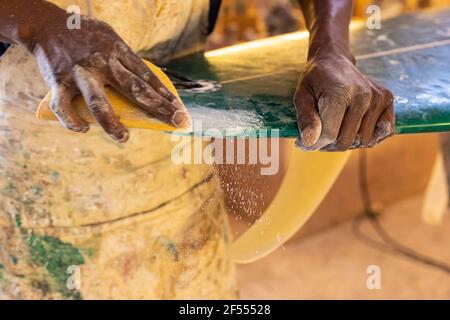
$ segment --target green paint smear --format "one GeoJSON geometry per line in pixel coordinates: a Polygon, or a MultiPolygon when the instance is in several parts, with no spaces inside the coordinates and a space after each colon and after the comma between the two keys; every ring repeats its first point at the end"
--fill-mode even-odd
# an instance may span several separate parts
{"type": "Polygon", "coordinates": [[[43,193],[43,187],[39,185],[34,185],[36,186],[31,187],[31,190],[32,194],[38,197],[41,197],[43,193]]]}
{"type": "Polygon", "coordinates": [[[87,249],[82,249],[82,253],[86,255],[90,258],[94,258],[95,254],[95,253],[94,249],[90,248],[85,248],[87,249]]]}
{"type": "Polygon", "coordinates": [[[55,171],[51,173],[51,178],[54,183],[57,183],[59,181],[60,177],[60,173],[56,171],[55,171]]]}
{"type": "Polygon", "coordinates": [[[16,214],[15,217],[15,223],[17,227],[21,228],[22,226],[21,218],[19,214],[16,214]]]}
{"type": "Polygon", "coordinates": [[[178,252],[177,247],[175,243],[169,240],[166,245],[166,248],[167,250],[172,256],[175,261],[178,261],[178,252]]]}
{"type": "Polygon", "coordinates": [[[0,271],[0,286],[2,289],[6,289],[8,286],[9,285],[7,280],[4,278],[3,273],[4,272],[0,271]]]}
{"type": "Polygon", "coordinates": [[[11,195],[15,191],[15,187],[13,183],[11,181],[7,181],[3,187],[3,193],[7,195],[11,195]]]}
{"type": "Polygon", "coordinates": [[[40,236],[33,233],[27,239],[28,247],[30,251],[32,262],[47,269],[54,282],[55,289],[62,294],[64,298],[78,300],[82,298],[79,292],[67,288],[67,280],[70,275],[66,272],[69,266],[78,266],[83,265],[85,261],[80,251],[75,247],[56,238],[48,236],[40,236]]]}

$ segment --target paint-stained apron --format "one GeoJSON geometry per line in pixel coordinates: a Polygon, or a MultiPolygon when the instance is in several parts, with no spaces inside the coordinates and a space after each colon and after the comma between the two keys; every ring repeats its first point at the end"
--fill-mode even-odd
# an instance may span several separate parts
{"type": "MultiPolygon", "coordinates": [[[[235,298],[234,269],[227,255],[228,235],[227,223],[219,185],[210,167],[205,165],[174,165],[171,160],[171,151],[175,143],[165,134],[143,130],[131,130],[131,140],[125,145],[117,144],[97,127],[92,127],[89,133],[84,135],[68,132],[55,123],[37,121],[34,116],[35,108],[48,89],[42,81],[34,58],[20,47],[11,47],[0,61],[0,298],[51,299],[132,299],[209,299],[235,298]]],[[[146,0],[88,1],[54,1],[62,7],[78,4],[84,12],[110,23],[132,48],[157,62],[179,54],[200,50],[205,42],[209,0],[146,0]]]]}

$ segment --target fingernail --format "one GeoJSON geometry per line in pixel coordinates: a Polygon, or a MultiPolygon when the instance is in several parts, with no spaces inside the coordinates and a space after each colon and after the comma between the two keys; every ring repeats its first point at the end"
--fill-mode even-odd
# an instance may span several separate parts
{"type": "Polygon", "coordinates": [[[115,140],[116,140],[121,143],[124,143],[128,141],[130,136],[129,131],[127,130],[125,130],[113,136],[115,140]]]}
{"type": "Polygon", "coordinates": [[[347,150],[347,148],[340,147],[337,143],[333,143],[333,144],[328,145],[319,150],[321,151],[330,152],[342,152],[347,150]]]}
{"type": "Polygon", "coordinates": [[[89,131],[89,125],[83,125],[79,126],[64,126],[68,129],[74,132],[79,133],[85,133],[89,131]]]}
{"type": "Polygon", "coordinates": [[[311,148],[313,146],[305,146],[302,141],[302,139],[298,138],[295,143],[296,147],[301,150],[306,151],[316,151],[315,149],[311,148]]]}
{"type": "Polygon", "coordinates": [[[84,126],[82,127],[81,127],[79,132],[82,133],[87,133],[89,130],[89,126],[84,126]]]}
{"type": "Polygon", "coordinates": [[[80,127],[75,128],[74,132],[75,131],[81,133],[85,133],[89,131],[89,126],[84,126],[80,127]]]}
{"type": "Polygon", "coordinates": [[[304,128],[306,129],[301,130],[301,136],[302,144],[306,147],[310,147],[314,145],[317,141],[315,140],[317,140],[315,136],[315,130],[313,130],[309,128],[304,128]]]}
{"type": "Polygon", "coordinates": [[[172,118],[172,122],[175,126],[185,128],[185,127],[189,127],[191,123],[191,118],[189,114],[185,112],[178,110],[180,111],[176,111],[172,118]]]}
{"type": "Polygon", "coordinates": [[[295,145],[298,149],[302,149],[302,151],[304,147],[300,138],[298,138],[297,140],[296,138],[295,145]]]}

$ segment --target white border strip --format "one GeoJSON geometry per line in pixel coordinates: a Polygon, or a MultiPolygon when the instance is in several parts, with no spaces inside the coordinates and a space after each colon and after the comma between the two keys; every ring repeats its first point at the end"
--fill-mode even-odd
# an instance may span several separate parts
{"type": "Polygon", "coordinates": [[[423,44],[414,45],[406,47],[389,50],[362,55],[356,57],[357,60],[363,60],[370,59],[378,57],[382,57],[392,55],[417,51],[429,48],[433,48],[443,46],[450,45],[450,38],[445,40],[436,41],[432,42],[423,44]]]}

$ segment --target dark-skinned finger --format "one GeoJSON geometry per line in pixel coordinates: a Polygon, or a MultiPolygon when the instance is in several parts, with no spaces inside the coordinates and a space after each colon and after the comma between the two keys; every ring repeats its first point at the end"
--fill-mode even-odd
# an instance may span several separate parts
{"type": "Polygon", "coordinates": [[[191,118],[184,105],[176,105],[171,103],[159,94],[147,83],[124,67],[118,60],[110,62],[110,65],[113,79],[111,79],[110,83],[113,87],[142,108],[160,120],[176,127],[185,128],[190,126],[191,122],[191,118]]]}
{"type": "Polygon", "coordinates": [[[372,137],[379,118],[383,112],[386,108],[385,101],[385,97],[376,95],[378,96],[372,103],[374,104],[372,108],[370,108],[364,117],[361,126],[359,134],[361,138],[359,145],[356,147],[367,147],[369,144],[372,137]]]}
{"type": "Polygon", "coordinates": [[[119,120],[119,119],[115,114],[104,92],[104,88],[89,71],[77,65],[74,69],[74,77],[77,85],[84,98],[87,105],[91,113],[99,124],[104,130],[107,133],[114,139],[122,143],[126,142],[129,138],[129,131],[119,120]]]}
{"type": "Polygon", "coordinates": [[[184,106],[180,99],[178,98],[171,92],[166,87],[160,80],[134,52],[126,45],[122,43],[118,43],[116,46],[119,52],[118,58],[122,65],[126,68],[132,73],[136,75],[142,79],[146,82],[159,94],[171,103],[180,106],[184,106]]]}
{"type": "Polygon", "coordinates": [[[318,112],[314,96],[303,86],[301,85],[297,91],[295,96],[294,103],[297,113],[297,119],[298,125],[300,132],[300,140],[296,144],[301,148],[307,148],[312,146],[317,142],[320,137],[322,129],[322,124],[318,112]]]}
{"type": "Polygon", "coordinates": [[[61,84],[56,84],[52,90],[52,99],[50,105],[51,110],[58,119],[61,124],[67,129],[75,132],[86,133],[89,129],[89,125],[85,120],[81,119],[75,110],[72,106],[72,100],[75,95],[73,91],[68,89],[65,85],[61,84]]]}
{"type": "Polygon", "coordinates": [[[329,94],[325,94],[319,99],[318,104],[319,113],[323,126],[321,136],[316,144],[310,150],[319,150],[335,142],[339,134],[345,114],[350,102],[350,97],[347,91],[343,90],[338,90],[329,94]]]}
{"type": "Polygon", "coordinates": [[[374,131],[372,138],[368,145],[371,148],[377,145],[386,139],[392,136],[395,132],[395,116],[393,107],[387,107],[383,112],[378,120],[377,124],[374,131]]]}
{"type": "Polygon", "coordinates": [[[345,115],[340,131],[339,135],[336,141],[336,147],[341,151],[348,150],[353,145],[362,122],[362,120],[367,111],[371,108],[371,104],[376,102],[372,100],[372,93],[369,91],[355,95],[352,99],[351,104],[345,115]]]}

